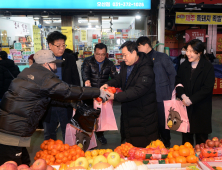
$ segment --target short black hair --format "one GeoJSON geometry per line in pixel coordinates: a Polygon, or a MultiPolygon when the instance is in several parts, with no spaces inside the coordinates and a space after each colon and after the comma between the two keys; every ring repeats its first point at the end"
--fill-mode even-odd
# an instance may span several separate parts
{"type": "Polygon", "coordinates": [[[190,45],[193,49],[195,53],[200,53],[202,57],[203,55],[204,57],[204,52],[205,46],[203,42],[201,40],[197,39],[195,39],[191,40],[191,41],[187,43],[187,47],[190,45]]]}
{"type": "Polygon", "coordinates": [[[4,51],[0,51],[0,56],[2,59],[3,60],[7,60],[8,58],[8,54],[4,51]]]}
{"type": "Polygon", "coordinates": [[[103,49],[105,48],[107,53],[107,46],[106,45],[102,43],[97,43],[99,44],[96,44],[94,48],[94,53],[96,50],[96,48],[103,49]]]}
{"type": "Polygon", "coordinates": [[[64,52],[69,54],[73,54],[73,51],[70,49],[66,48],[64,52]]]}
{"type": "Polygon", "coordinates": [[[124,49],[122,48],[127,47],[127,49],[131,54],[134,50],[135,51],[138,53],[138,48],[136,42],[132,41],[126,41],[125,43],[121,45],[120,49],[124,49]]]}
{"type": "Polygon", "coordinates": [[[137,46],[142,45],[148,44],[152,49],[151,40],[146,36],[142,36],[138,38],[136,42],[137,46]]]}
{"type": "Polygon", "coordinates": [[[47,39],[48,45],[49,43],[54,44],[55,39],[56,40],[63,39],[65,42],[67,39],[66,35],[65,35],[58,31],[56,31],[49,33],[49,35],[47,37],[47,39]]]}

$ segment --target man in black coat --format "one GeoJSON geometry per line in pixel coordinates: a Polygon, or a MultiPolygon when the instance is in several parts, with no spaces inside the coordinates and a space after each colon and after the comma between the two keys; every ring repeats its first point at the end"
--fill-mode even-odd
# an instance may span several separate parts
{"type": "Polygon", "coordinates": [[[172,91],[174,90],[176,71],[174,67],[173,63],[169,57],[165,53],[161,53],[156,51],[152,49],[151,42],[149,38],[145,36],[139,37],[136,42],[138,46],[138,51],[140,52],[144,52],[147,56],[149,58],[153,61],[154,65],[153,70],[155,75],[156,91],[157,106],[158,118],[158,122],[160,139],[161,139],[166,147],[170,147],[170,138],[171,140],[170,134],[170,130],[165,129],[165,114],[163,101],[166,100],[171,100],[172,95],[172,91]]]}
{"type": "Polygon", "coordinates": [[[62,60],[57,61],[51,50],[40,50],[35,54],[34,58],[36,62],[29,68],[24,69],[12,82],[8,90],[3,97],[0,106],[0,166],[7,161],[15,161],[18,165],[23,164],[30,165],[30,160],[28,152],[26,148],[30,146],[31,137],[38,125],[40,119],[41,119],[50,103],[55,103],[66,106],[72,103],[73,100],[82,100],[97,97],[106,98],[107,92],[103,91],[98,88],[84,88],[70,85],[59,79],[53,72],[56,68],[56,63],[61,63],[62,60]]]}
{"type": "Polygon", "coordinates": [[[0,100],[1,100],[5,92],[7,91],[10,84],[13,79],[17,77],[17,76],[20,72],[20,71],[17,65],[15,65],[14,61],[9,59],[7,53],[4,51],[0,51],[0,100]]]}
{"type": "Polygon", "coordinates": [[[120,74],[116,76],[105,84],[100,89],[107,88],[108,86],[121,87],[122,91],[124,91],[117,94],[111,94],[110,98],[122,103],[121,109],[122,117],[121,133],[125,134],[126,141],[137,147],[145,147],[150,144],[151,141],[158,139],[158,120],[156,106],[155,80],[153,69],[153,63],[151,59],[147,57],[144,53],[138,53],[137,46],[135,42],[127,41],[121,46],[123,59],[125,61],[121,63],[121,69],[120,74]]]}
{"type": "MultiPolygon", "coordinates": [[[[57,59],[62,60],[63,60],[63,64],[57,64],[57,68],[55,72],[55,73],[59,78],[61,80],[69,84],[73,85],[80,86],[80,82],[79,75],[77,68],[75,56],[65,53],[64,53],[66,46],[65,42],[67,38],[66,36],[56,30],[48,35],[47,40],[50,50],[53,52],[57,59]]],[[[52,139],[56,140],[57,138],[56,136],[58,121],[60,122],[60,126],[62,131],[63,139],[64,140],[65,140],[65,136],[66,126],[69,122],[72,116],[73,112],[73,108],[71,107],[66,107],[52,106],[48,108],[48,113],[44,119],[43,125],[44,127],[44,138],[45,140],[52,139]]]]}
{"type": "MultiPolygon", "coordinates": [[[[92,87],[96,87],[100,88],[104,83],[108,81],[109,78],[113,79],[116,74],[117,74],[115,64],[114,66],[113,62],[106,58],[107,51],[107,47],[105,44],[101,43],[97,44],[96,43],[94,50],[94,55],[87,58],[84,61],[81,68],[83,83],[85,86],[92,87]]],[[[107,141],[105,137],[104,136],[104,132],[96,132],[97,138],[103,145],[107,143],[107,141]]],[[[89,99],[91,100],[85,101],[88,105],[93,105],[93,100],[89,99]]]]}

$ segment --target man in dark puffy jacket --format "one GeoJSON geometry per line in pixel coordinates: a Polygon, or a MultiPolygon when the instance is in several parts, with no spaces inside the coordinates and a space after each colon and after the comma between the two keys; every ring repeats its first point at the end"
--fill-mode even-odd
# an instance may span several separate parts
{"type": "Polygon", "coordinates": [[[7,91],[10,84],[13,79],[20,73],[19,69],[17,65],[15,65],[13,60],[8,59],[8,56],[6,52],[4,51],[0,51],[0,100],[1,100],[5,92],[7,91]]]}
{"type": "Polygon", "coordinates": [[[87,99],[100,96],[101,98],[105,99],[108,93],[97,88],[84,88],[70,85],[62,81],[53,73],[56,68],[56,63],[62,62],[62,60],[56,60],[56,59],[51,50],[41,50],[34,55],[35,63],[29,68],[24,69],[12,82],[8,90],[5,94],[0,104],[0,165],[7,161],[12,160],[20,164],[29,164],[30,162],[29,155],[25,147],[29,147],[32,134],[34,133],[38,125],[40,119],[41,119],[50,103],[55,103],[56,99],[63,102],[56,102],[57,104],[64,105],[65,101],[71,103],[72,100],[87,99]]]}
{"type": "MultiPolygon", "coordinates": [[[[100,88],[104,83],[108,81],[109,77],[114,78],[115,75],[117,74],[115,64],[114,66],[113,62],[106,58],[107,51],[107,47],[105,44],[101,43],[97,44],[96,43],[94,50],[94,55],[89,57],[85,59],[82,65],[81,71],[82,73],[83,84],[86,86],[91,87],[96,87],[100,88]]],[[[96,132],[97,138],[103,145],[107,143],[107,141],[103,134],[105,133],[103,132],[96,132]]],[[[89,105],[93,105],[93,100],[89,100],[91,101],[87,101],[88,106],[89,105]]]]}

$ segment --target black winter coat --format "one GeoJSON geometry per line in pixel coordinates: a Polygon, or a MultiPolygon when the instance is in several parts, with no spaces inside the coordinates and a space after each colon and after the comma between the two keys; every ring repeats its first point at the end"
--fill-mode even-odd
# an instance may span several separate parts
{"type": "Polygon", "coordinates": [[[176,86],[177,84],[181,84],[185,87],[177,87],[176,90],[178,97],[182,98],[181,97],[182,94],[186,94],[190,99],[192,103],[193,104],[188,107],[187,108],[188,116],[190,124],[190,133],[203,133],[208,134],[212,132],[211,118],[212,116],[212,96],[215,79],[214,69],[212,64],[210,62],[203,58],[201,58],[195,70],[192,75],[192,79],[191,76],[191,63],[187,60],[182,63],[178,71],[178,73],[176,77],[176,86]]]}
{"type": "Polygon", "coordinates": [[[83,84],[85,84],[85,81],[90,80],[91,85],[92,87],[96,87],[100,88],[103,85],[108,81],[109,77],[114,78],[115,75],[117,75],[116,68],[112,61],[108,60],[110,59],[105,58],[105,60],[102,66],[101,71],[99,71],[99,65],[96,61],[94,56],[89,56],[91,57],[86,58],[83,63],[82,66],[81,70],[82,74],[83,84]]]}
{"type": "MultiPolygon", "coordinates": [[[[62,57],[63,58],[62,69],[62,80],[67,83],[71,85],[80,86],[80,80],[78,70],[77,68],[75,56],[72,55],[67,53],[64,53],[62,57]]],[[[51,107],[54,105],[51,105],[48,110],[46,116],[45,114],[44,118],[43,118],[45,122],[50,122],[51,116],[51,107]]],[[[70,105],[67,109],[68,119],[72,119],[71,118],[73,114],[73,109],[70,105]]]]}
{"type": "Polygon", "coordinates": [[[13,75],[16,79],[17,75],[21,72],[20,71],[17,65],[15,65],[13,60],[7,59],[5,60],[0,60],[0,99],[2,98],[4,94],[8,89],[9,86],[11,82],[14,78],[12,77],[13,75]]]}
{"type": "Polygon", "coordinates": [[[42,117],[45,112],[50,101],[54,99],[57,100],[57,99],[65,101],[68,100],[79,100],[92,98],[100,96],[100,90],[96,88],[84,88],[72,86],[62,81],[52,72],[42,66],[38,64],[34,63],[31,67],[23,70],[12,82],[8,90],[5,94],[0,104],[0,132],[25,137],[30,137],[35,131],[38,125],[39,121],[42,117]]]}
{"type": "Polygon", "coordinates": [[[138,53],[139,57],[139,61],[135,65],[126,83],[127,67],[126,63],[121,61],[121,70],[119,75],[115,76],[114,79],[107,82],[108,86],[121,87],[122,89],[124,91],[114,95],[114,99],[122,104],[121,108],[122,118],[124,126],[124,130],[126,138],[126,141],[137,147],[146,147],[152,141],[158,139],[158,130],[157,107],[156,103],[155,82],[155,78],[153,70],[153,64],[152,60],[145,55],[145,53],[138,53]]]}

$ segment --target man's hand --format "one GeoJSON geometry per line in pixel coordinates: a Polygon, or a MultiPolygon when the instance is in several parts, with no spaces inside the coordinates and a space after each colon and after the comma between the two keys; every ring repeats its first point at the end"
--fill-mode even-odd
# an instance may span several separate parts
{"type": "Polygon", "coordinates": [[[108,100],[114,100],[114,94],[110,94],[110,97],[108,97],[108,100]]]}
{"type": "Polygon", "coordinates": [[[102,98],[103,102],[107,101],[109,99],[112,94],[109,92],[105,91],[102,89],[100,89],[100,96],[98,97],[102,98]]]}
{"type": "Polygon", "coordinates": [[[109,87],[108,84],[105,84],[99,88],[103,90],[108,88],[109,87]]]}
{"type": "Polygon", "coordinates": [[[90,80],[86,80],[88,81],[85,81],[85,86],[87,87],[91,87],[91,85],[90,80]]]}

